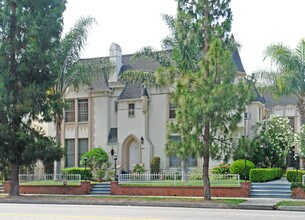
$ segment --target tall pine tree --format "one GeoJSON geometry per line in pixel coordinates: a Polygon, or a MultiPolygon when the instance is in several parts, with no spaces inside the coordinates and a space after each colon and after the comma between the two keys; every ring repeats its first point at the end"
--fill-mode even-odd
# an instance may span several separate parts
{"type": "Polygon", "coordinates": [[[204,158],[203,165],[204,199],[211,200],[209,173],[209,162],[212,151],[215,157],[220,151],[226,151],[227,143],[233,130],[237,128],[237,123],[241,120],[241,116],[246,104],[250,101],[250,95],[249,88],[241,82],[235,85],[234,80],[236,72],[232,57],[234,46],[231,39],[230,32],[232,17],[231,11],[229,6],[230,0],[206,0],[200,1],[178,0],[178,13],[177,18],[182,17],[190,17],[189,21],[193,28],[191,30],[185,29],[181,22],[176,22],[176,29],[179,36],[185,36],[183,42],[184,47],[188,47],[188,41],[196,42],[199,45],[197,53],[203,54],[200,62],[195,70],[184,71],[178,80],[176,89],[173,95],[174,100],[177,104],[177,122],[169,127],[176,132],[181,134],[181,141],[174,143],[169,139],[168,148],[174,152],[179,152],[179,156],[185,161],[188,155],[193,154],[204,158]]]}
{"type": "Polygon", "coordinates": [[[0,70],[0,132],[1,142],[0,147],[1,157],[7,159],[10,166],[10,195],[19,195],[19,182],[18,175],[20,166],[39,159],[43,159],[44,152],[53,146],[53,142],[48,138],[43,136],[43,132],[32,126],[32,120],[43,120],[49,111],[48,104],[47,91],[54,83],[56,76],[52,70],[55,57],[55,50],[59,42],[63,24],[63,12],[65,9],[66,0],[0,0],[0,70]]]}

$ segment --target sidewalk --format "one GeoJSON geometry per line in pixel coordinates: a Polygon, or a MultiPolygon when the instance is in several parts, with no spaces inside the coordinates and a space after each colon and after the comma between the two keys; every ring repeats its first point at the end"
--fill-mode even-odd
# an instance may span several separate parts
{"type": "MultiPolygon", "coordinates": [[[[305,200],[274,198],[238,198],[241,199],[246,199],[247,201],[237,205],[228,204],[220,203],[206,202],[202,202],[182,201],[181,199],[177,199],[177,197],[169,197],[171,201],[145,200],[133,200],[131,196],[129,200],[127,196],[126,198],[115,198],[107,197],[103,198],[100,196],[81,196],[45,195],[23,195],[19,197],[10,197],[0,198],[0,203],[10,203],[33,204],[69,204],[73,205],[77,204],[82,205],[108,205],[131,206],[147,206],[170,207],[178,207],[201,208],[230,209],[237,209],[260,210],[277,210],[294,211],[298,211],[305,212],[305,206],[284,206],[276,207],[276,204],[281,201],[305,201],[305,200]]],[[[234,199],[232,198],[221,198],[217,197],[211,199],[234,199]]]]}

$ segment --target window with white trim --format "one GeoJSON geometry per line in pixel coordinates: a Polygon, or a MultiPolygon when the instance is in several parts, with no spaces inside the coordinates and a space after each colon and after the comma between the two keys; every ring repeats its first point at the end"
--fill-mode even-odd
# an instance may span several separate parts
{"type": "MultiPolygon", "coordinates": [[[[172,167],[181,167],[181,165],[182,159],[175,155],[170,155],[169,158],[169,166],[172,167]]],[[[187,163],[189,167],[197,167],[197,160],[196,156],[190,155],[187,158],[187,163]]],[[[173,141],[177,141],[177,142],[181,141],[181,136],[179,135],[171,135],[170,138],[173,141]]]]}
{"type": "Polygon", "coordinates": [[[176,111],[177,105],[172,103],[169,103],[169,119],[175,119],[176,117],[176,111]]]}
{"type": "Polygon", "coordinates": [[[135,103],[129,103],[128,106],[128,117],[135,117],[135,103]]]}
{"type": "Polygon", "coordinates": [[[65,141],[66,153],[65,166],[68,167],[75,167],[75,139],[66,139],[65,141]]]}
{"type": "Polygon", "coordinates": [[[84,139],[78,139],[78,164],[80,164],[80,162],[82,155],[88,152],[88,139],[86,138],[82,138],[84,139]]]}
{"type": "Polygon", "coordinates": [[[87,122],[88,120],[88,99],[82,99],[78,100],[78,122],[87,122]]]}
{"type": "Polygon", "coordinates": [[[65,122],[75,122],[75,100],[66,100],[66,105],[64,111],[65,109],[65,122]]]}

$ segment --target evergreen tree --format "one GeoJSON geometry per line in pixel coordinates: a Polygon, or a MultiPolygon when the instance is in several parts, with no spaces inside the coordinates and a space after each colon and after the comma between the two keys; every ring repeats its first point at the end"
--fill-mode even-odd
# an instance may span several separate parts
{"type": "Polygon", "coordinates": [[[150,85],[153,81],[158,85],[174,85],[175,89],[172,95],[172,101],[177,105],[176,116],[176,122],[169,125],[168,140],[166,146],[168,153],[177,155],[186,163],[188,156],[193,155],[204,158],[203,170],[204,194],[204,199],[211,199],[209,175],[208,176],[210,156],[216,157],[223,153],[228,153],[227,147],[230,142],[230,136],[241,119],[241,115],[245,106],[251,99],[249,87],[241,82],[233,84],[236,73],[236,69],[232,59],[232,51],[237,48],[229,32],[231,27],[232,15],[229,6],[230,0],[204,0],[200,1],[184,0],[177,0],[177,17],[164,16],[165,20],[173,34],[162,42],[166,49],[171,49],[172,53],[170,59],[166,53],[155,52],[150,48],[145,48],[136,55],[136,57],[150,57],[162,65],[155,73],[155,81],[148,77],[148,73],[141,72],[142,77],[132,77],[130,71],[120,79],[133,79],[133,82],[142,82],[138,79],[144,80],[148,79],[150,85]],[[171,141],[170,132],[181,134],[181,141],[171,141]]]}
{"type": "Polygon", "coordinates": [[[58,46],[63,24],[63,12],[65,9],[66,0],[0,0],[0,70],[0,134],[1,142],[0,146],[1,157],[7,159],[10,166],[10,195],[19,195],[19,167],[24,164],[40,159],[46,159],[42,157],[48,149],[54,147],[54,142],[49,138],[45,137],[41,129],[36,128],[31,125],[34,120],[43,121],[48,114],[49,110],[47,90],[53,86],[56,76],[52,70],[55,57],[55,50],[58,46]]]}

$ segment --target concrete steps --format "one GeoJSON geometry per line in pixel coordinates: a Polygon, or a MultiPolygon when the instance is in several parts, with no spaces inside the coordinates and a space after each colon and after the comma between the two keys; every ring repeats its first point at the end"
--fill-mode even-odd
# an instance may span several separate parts
{"type": "Polygon", "coordinates": [[[92,195],[111,195],[111,187],[110,182],[102,182],[104,183],[99,183],[95,184],[93,188],[91,190],[89,194],[92,195]]]}
{"type": "Polygon", "coordinates": [[[272,181],[264,183],[251,183],[250,196],[250,197],[255,198],[291,198],[291,192],[290,183],[287,181],[283,180],[280,180],[276,181],[272,181]]]}
{"type": "Polygon", "coordinates": [[[4,188],[2,184],[0,184],[0,194],[3,194],[4,192],[4,188]]]}

